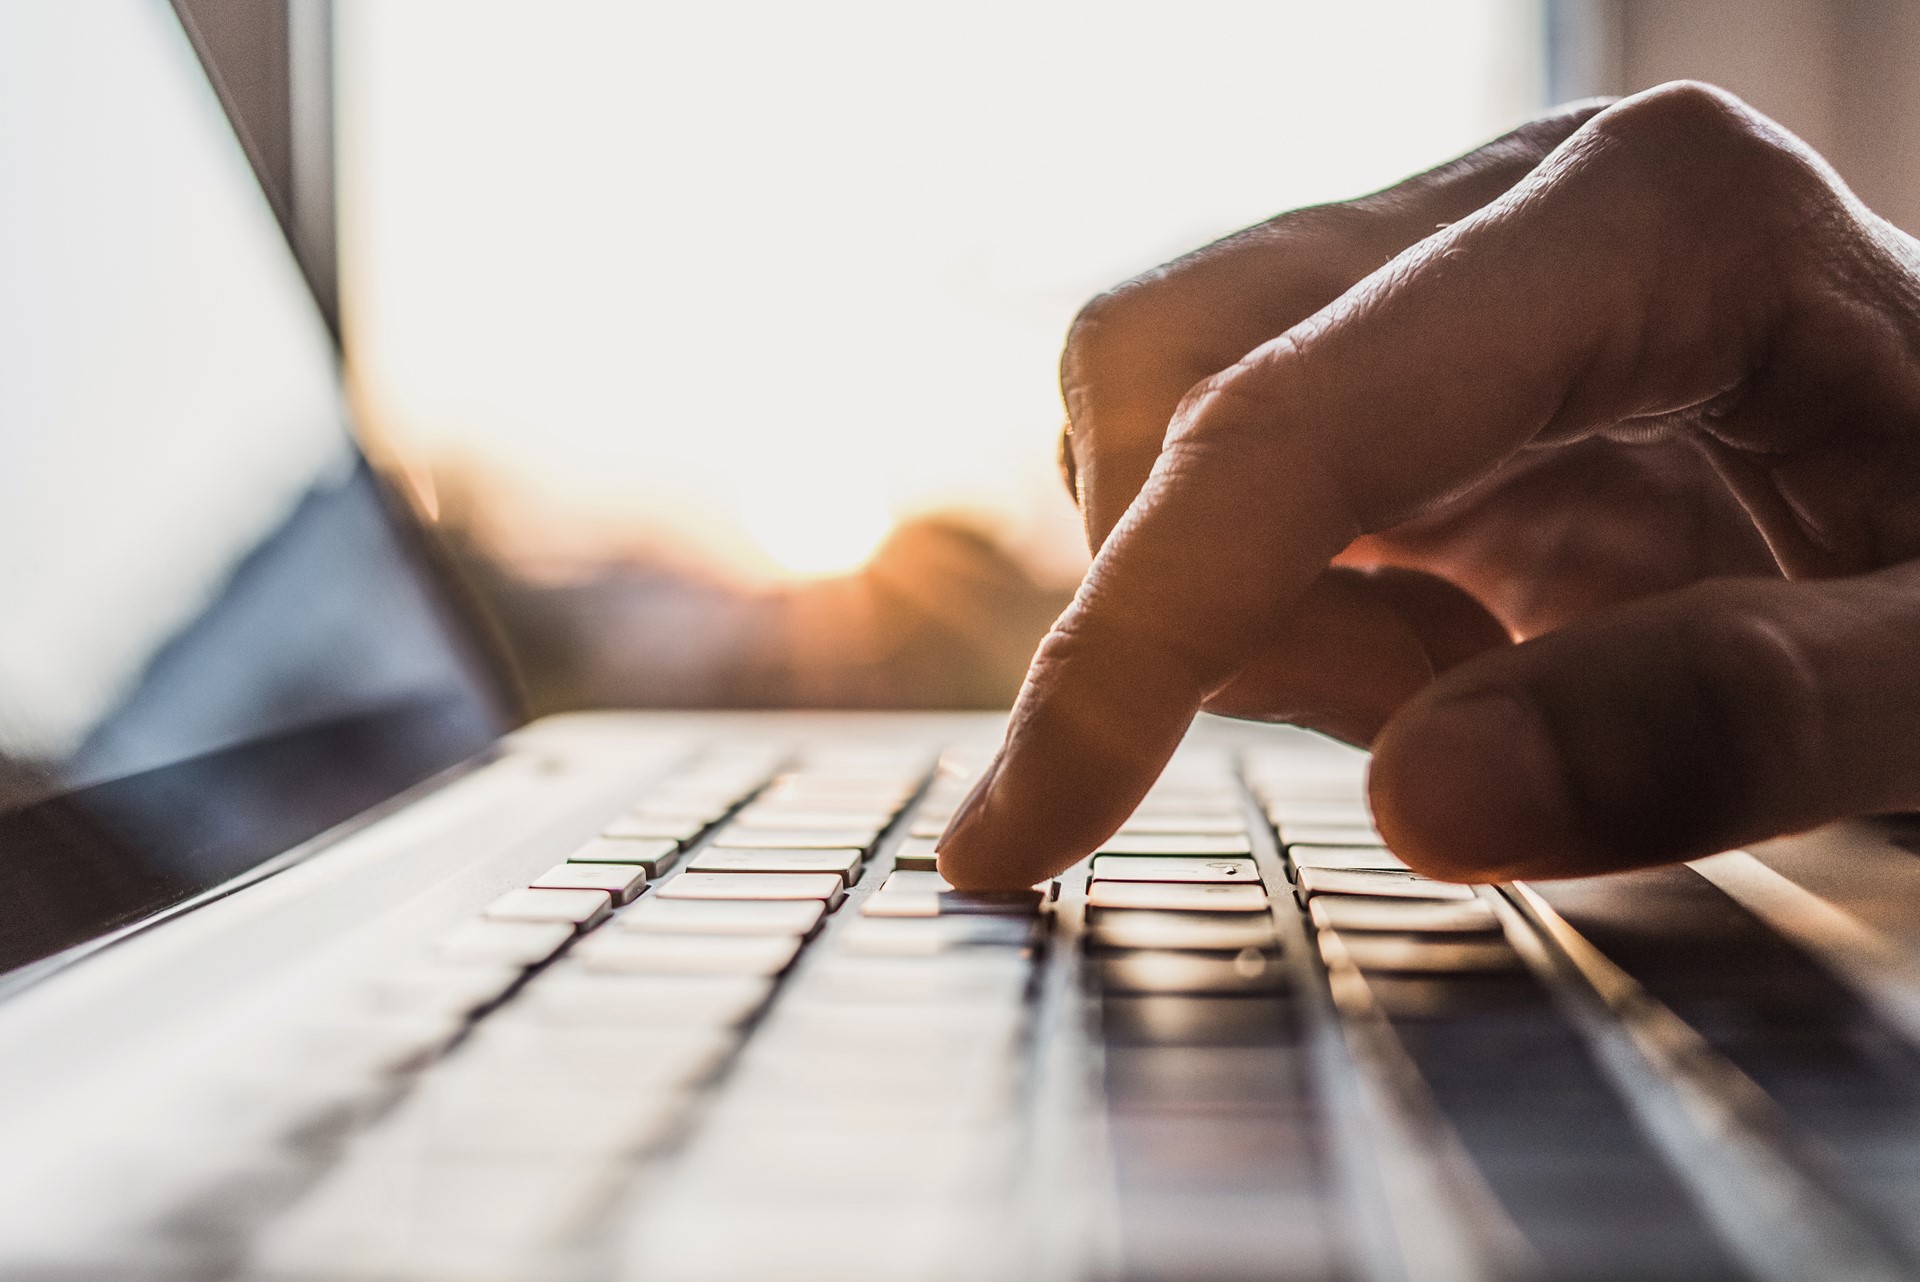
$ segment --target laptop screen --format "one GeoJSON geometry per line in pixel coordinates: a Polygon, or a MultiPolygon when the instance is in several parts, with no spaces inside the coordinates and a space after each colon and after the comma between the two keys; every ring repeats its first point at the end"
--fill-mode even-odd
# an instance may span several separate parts
{"type": "Polygon", "coordinates": [[[0,972],[49,956],[188,900],[486,747],[508,720],[485,674],[348,434],[333,348],[249,165],[184,33],[164,0],[10,0],[0,7],[0,362],[0,972]]]}

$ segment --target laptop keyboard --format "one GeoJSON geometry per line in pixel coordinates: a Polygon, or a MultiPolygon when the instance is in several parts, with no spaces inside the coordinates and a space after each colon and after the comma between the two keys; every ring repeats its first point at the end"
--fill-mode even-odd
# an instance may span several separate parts
{"type": "Polygon", "coordinates": [[[935,871],[933,844],[969,784],[963,762],[931,752],[837,747],[785,757],[723,747],[682,765],[568,856],[368,979],[355,1019],[310,1040],[306,1078],[338,1079],[322,1123],[301,1130],[299,1175],[229,1201],[217,1235],[193,1215],[206,1276],[270,1279],[909,1279],[1765,1278],[1821,1275],[1839,1260],[1853,1277],[1915,1277],[1917,1148],[1886,1132],[1920,1115],[1920,1058],[1873,1021],[1843,986],[1690,869],[1645,874],[1647,902],[1723,924],[1698,957],[1662,952],[1659,932],[1595,886],[1470,888],[1419,877],[1384,847],[1365,810],[1358,757],[1197,751],[1177,759],[1119,834],[1061,878],[1006,895],[956,893],[935,871]],[[1727,973],[1734,955],[1765,955],[1751,976],[1727,973]]]}

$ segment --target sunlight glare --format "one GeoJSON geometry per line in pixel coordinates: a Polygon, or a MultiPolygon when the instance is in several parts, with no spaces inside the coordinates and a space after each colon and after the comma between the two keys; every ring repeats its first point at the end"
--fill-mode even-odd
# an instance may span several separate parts
{"type": "Polygon", "coordinates": [[[824,577],[853,572],[865,564],[892,530],[892,516],[873,491],[824,495],[809,486],[768,487],[740,508],[746,531],[781,572],[790,577],[824,577]]]}

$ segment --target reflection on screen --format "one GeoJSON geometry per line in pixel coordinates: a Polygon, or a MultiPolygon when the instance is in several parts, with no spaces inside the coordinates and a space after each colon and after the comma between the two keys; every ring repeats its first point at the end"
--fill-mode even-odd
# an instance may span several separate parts
{"type": "Polygon", "coordinates": [[[205,889],[484,745],[496,723],[347,434],[331,345],[237,142],[171,10],[160,0],[9,0],[0,7],[0,351],[0,717],[0,971],[205,889]]]}

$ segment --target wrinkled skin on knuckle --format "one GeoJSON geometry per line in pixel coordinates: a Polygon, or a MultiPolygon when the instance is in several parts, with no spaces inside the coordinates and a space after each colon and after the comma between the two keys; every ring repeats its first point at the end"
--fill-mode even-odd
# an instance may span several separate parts
{"type": "Polygon", "coordinates": [[[1582,132],[1595,156],[1593,176],[1604,188],[1650,208],[1681,226],[1731,239],[1736,245],[1774,248],[1844,202],[1830,167],[1798,139],[1730,93],[1698,82],[1678,81],[1626,98],[1595,117],[1582,132]]]}

